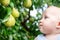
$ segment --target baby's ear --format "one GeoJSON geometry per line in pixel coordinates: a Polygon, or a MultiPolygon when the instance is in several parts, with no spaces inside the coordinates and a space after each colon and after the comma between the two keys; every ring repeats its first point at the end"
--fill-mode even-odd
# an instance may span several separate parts
{"type": "Polygon", "coordinates": [[[56,28],[60,29],[60,23],[59,21],[56,27],[56,28]]]}

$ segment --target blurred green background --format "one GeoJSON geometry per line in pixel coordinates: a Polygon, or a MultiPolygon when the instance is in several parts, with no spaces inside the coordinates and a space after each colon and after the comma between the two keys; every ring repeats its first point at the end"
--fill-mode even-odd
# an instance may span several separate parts
{"type": "Polygon", "coordinates": [[[0,40],[34,40],[34,39],[38,34],[42,34],[41,33],[38,28],[38,23],[41,18],[42,12],[48,7],[52,5],[59,7],[60,7],[60,0],[0,0],[0,40]],[[35,10],[35,11],[34,12],[34,10],[35,10]]]}

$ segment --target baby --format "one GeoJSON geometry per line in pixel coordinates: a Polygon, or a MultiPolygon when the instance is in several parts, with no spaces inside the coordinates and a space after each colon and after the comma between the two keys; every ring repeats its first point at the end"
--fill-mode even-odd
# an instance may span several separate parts
{"type": "Polygon", "coordinates": [[[53,6],[51,6],[47,8],[42,15],[42,18],[39,23],[39,28],[40,30],[43,34],[38,35],[34,40],[60,40],[60,8],[53,6]]]}

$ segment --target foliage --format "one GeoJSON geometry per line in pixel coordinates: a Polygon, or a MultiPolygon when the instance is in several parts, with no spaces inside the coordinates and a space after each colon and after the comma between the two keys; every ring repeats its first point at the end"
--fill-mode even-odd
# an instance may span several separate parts
{"type": "MultiPolygon", "coordinates": [[[[34,39],[37,35],[41,33],[38,28],[38,22],[41,17],[41,13],[36,9],[40,9],[38,8],[43,9],[44,5],[47,4],[47,6],[54,5],[55,6],[59,6],[60,7],[59,3],[60,5],[60,0],[0,0],[0,40],[34,40],[34,39]],[[36,17],[38,18],[36,18],[30,15],[30,11],[34,10],[35,8],[37,11],[36,17]],[[5,24],[8,20],[9,22],[7,24],[9,25],[6,26],[5,24]],[[11,14],[13,17],[12,19],[10,16],[11,14]],[[12,20],[13,18],[14,20],[13,22],[12,20]],[[15,24],[12,23],[14,22],[15,24]],[[10,22],[11,24],[9,24],[10,22]],[[10,20],[11,21],[9,21],[9,20],[10,20]]],[[[42,11],[43,11],[43,10],[42,9],[42,11]]],[[[33,14],[32,13],[32,15],[33,15],[33,14]]]]}

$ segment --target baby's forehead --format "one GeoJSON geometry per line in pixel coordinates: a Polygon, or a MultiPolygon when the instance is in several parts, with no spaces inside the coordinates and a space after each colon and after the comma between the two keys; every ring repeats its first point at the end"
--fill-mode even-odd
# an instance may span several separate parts
{"type": "Polygon", "coordinates": [[[48,7],[46,10],[45,10],[43,14],[47,14],[56,15],[54,16],[59,15],[60,15],[60,8],[53,6],[48,7]]]}

